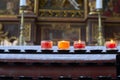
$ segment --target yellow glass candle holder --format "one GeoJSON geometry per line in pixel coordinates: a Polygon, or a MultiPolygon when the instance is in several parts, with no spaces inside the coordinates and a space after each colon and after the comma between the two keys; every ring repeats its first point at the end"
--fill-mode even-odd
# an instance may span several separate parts
{"type": "Polygon", "coordinates": [[[70,47],[70,42],[68,41],[58,41],[58,46],[59,50],[68,50],[70,47]]]}

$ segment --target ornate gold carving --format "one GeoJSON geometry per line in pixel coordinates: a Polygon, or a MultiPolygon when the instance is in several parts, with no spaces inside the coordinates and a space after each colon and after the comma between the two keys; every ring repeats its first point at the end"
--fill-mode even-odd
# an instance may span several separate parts
{"type": "Polygon", "coordinates": [[[89,14],[96,14],[95,6],[96,2],[96,0],[89,0],[89,10],[90,10],[89,14]]]}
{"type": "Polygon", "coordinates": [[[27,0],[27,5],[29,10],[33,11],[34,9],[34,0],[27,0]]]}
{"type": "Polygon", "coordinates": [[[6,38],[8,34],[8,32],[3,32],[3,25],[4,24],[0,23],[0,42],[6,38]]]}
{"type": "Polygon", "coordinates": [[[40,9],[39,12],[40,17],[76,17],[83,18],[84,16],[84,11],[82,10],[54,10],[44,9],[40,9]]]}
{"type": "Polygon", "coordinates": [[[25,23],[24,28],[24,33],[25,41],[30,41],[31,39],[31,23],[25,23]]]}

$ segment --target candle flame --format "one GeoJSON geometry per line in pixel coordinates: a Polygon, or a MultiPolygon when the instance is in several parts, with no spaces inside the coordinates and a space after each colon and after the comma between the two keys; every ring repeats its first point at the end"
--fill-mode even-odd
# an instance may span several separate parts
{"type": "Polygon", "coordinates": [[[79,44],[81,41],[82,40],[79,40],[79,44]]]}
{"type": "Polygon", "coordinates": [[[114,40],[110,40],[111,43],[114,43],[114,40]]]}
{"type": "Polygon", "coordinates": [[[60,41],[63,42],[65,42],[65,40],[60,41]]]}

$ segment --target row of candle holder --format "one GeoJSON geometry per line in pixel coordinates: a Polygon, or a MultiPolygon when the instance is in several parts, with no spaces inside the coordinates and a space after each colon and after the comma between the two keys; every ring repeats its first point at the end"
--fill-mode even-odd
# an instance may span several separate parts
{"type": "MultiPolygon", "coordinates": [[[[53,46],[53,41],[49,40],[45,40],[41,41],[41,49],[44,50],[51,50],[53,46]]],[[[58,41],[58,49],[61,50],[68,50],[70,47],[70,41],[64,41],[66,40],[62,41],[58,41]]],[[[85,41],[79,41],[81,40],[77,41],[74,41],[73,46],[75,50],[80,50],[85,49],[86,45],[85,41]]],[[[105,45],[107,49],[116,49],[117,47],[117,43],[115,41],[111,40],[112,41],[106,41],[105,45]]]]}

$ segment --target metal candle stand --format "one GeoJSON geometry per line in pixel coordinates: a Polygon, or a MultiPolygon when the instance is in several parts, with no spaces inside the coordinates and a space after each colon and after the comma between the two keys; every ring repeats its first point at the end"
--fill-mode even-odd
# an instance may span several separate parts
{"type": "Polygon", "coordinates": [[[24,12],[27,8],[27,6],[20,6],[21,14],[21,19],[20,32],[19,41],[19,45],[25,45],[25,41],[24,32],[24,12]]]}
{"type": "Polygon", "coordinates": [[[104,44],[103,29],[101,19],[101,9],[97,9],[98,15],[98,38],[97,39],[98,43],[97,41],[98,45],[99,46],[103,46],[104,44]]]}

